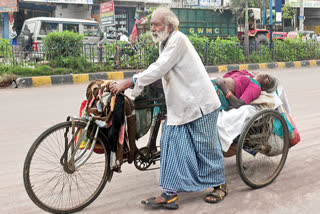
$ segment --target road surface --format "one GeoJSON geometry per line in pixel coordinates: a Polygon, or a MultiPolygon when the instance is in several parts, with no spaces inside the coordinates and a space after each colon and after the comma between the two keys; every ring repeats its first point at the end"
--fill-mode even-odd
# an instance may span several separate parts
{"type": "MultiPolygon", "coordinates": [[[[301,142],[290,150],[286,164],[280,175],[273,184],[262,189],[252,190],[242,182],[236,170],[235,157],[225,159],[226,173],[226,180],[229,185],[229,194],[224,201],[218,204],[209,204],[202,201],[208,191],[180,194],[180,208],[174,213],[204,213],[271,214],[292,214],[319,213],[320,207],[320,143],[319,139],[320,129],[320,113],[319,109],[320,101],[320,73],[317,66],[312,68],[298,68],[265,70],[280,79],[286,90],[292,112],[292,116],[301,134],[301,142]]],[[[29,214],[45,213],[30,200],[23,186],[22,172],[24,159],[33,141],[47,128],[57,123],[65,120],[68,115],[77,115],[81,101],[85,98],[86,84],[72,85],[18,89],[0,89],[1,102],[0,109],[1,114],[0,127],[1,145],[0,168],[0,213],[7,214],[13,214],[18,213],[29,214]]],[[[154,213],[167,213],[167,210],[148,210],[140,204],[141,200],[151,196],[157,196],[161,191],[158,186],[159,170],[154,170],[143,172],[139,171],[132,165],[124,164],[120,174],[116,173],[111,182],[107,184],[100,196],[89,206],[80,212],[84,214],[129,213],[133,214],[154,213]]],[[[146,141],[145,137],[137,143],[139,147],[145,145],[146,141]]],[[[217,73],[209,75],[213,78],[223,74],[217,73]]]]}

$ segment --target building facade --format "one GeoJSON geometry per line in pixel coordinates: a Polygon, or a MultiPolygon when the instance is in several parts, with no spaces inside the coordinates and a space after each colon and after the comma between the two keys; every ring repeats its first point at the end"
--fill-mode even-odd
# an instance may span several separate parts
{"type": "MultiPolygon", "coordinates": [[[[148,12],[149,8],[161,6],[171,6],[172,0],[114,0],[115,22],[115,26],[102,27],[104,32],[115,31],[115,30],[119,32],[128,36],[130,35],[134,27],[136,19],[143,17],[148,12]]],[[[100,4],[106,2],[106,0],[95,0],[93,7],[92,14],[92,18],[99,22],[100,18],[99,16],[100,10],[100,4]]]]}
{"type": "Polygon", "coordinates": [[[0,3],[0,38],[10,39],[9,38],[9,34],[13,26],[14,18],[13,19],[13,14],[18,11],[17,4],[17,0],[1,0],[0,3]]]}
{"type": "MultiPolygon", "coordinates": [[[[26,19],[43,16],[44,17],[74,18],[95,20],[100,22],[100,4],[109,1],[107,0],[1,0],[0,7],[0,38],[8,38],[10,27],[15,26],[18,34],[19,34],[26,19]],[[13,23],[9,24],[9,12],[11,13],[10,18],[13,14],[13,23]],[[12,2],[14,2],[15,10],[12,9],[12,2]],[[10,10],[12,11],[8,11],[9,3],[11,3],[10,10]],[[4,8],[8,8],[5,11],[4,8]]],[[[115,26],[110,26],[128,35],[132,32],[136,20],[146,15],[148,10],[151,8],[161,6],[167,6],[175,8],[187,7],[204,8],[221,8],[227,6],[230,0],[113,0],[114,4],[115,20],[115,26]]]]}
{"type": "MultiPolygon", "coordinates": [[[[305,0],[303,1],[304,5],[304,17],[305,15],[304,24],[304,30],[312,30],[316,32],[318,35],[320,32],[320,1],[318,0],[305,0]]],[[[300,13],[300,0],[286,0],[286,4],[290,4],[294,6],[292,7],[295,7],[297,12],[296,11],[297,16],[296,18],[297,26],[299,26],[299,21],[298,17],[300,13]]]]}

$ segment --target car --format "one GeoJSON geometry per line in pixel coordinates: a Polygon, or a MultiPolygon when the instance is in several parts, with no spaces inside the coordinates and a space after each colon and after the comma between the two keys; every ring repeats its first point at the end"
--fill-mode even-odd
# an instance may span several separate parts
{"type": "Polygon", "coordinates": [[[273,32],[272,34],[273,40],[277,39],[275,40],[280,40],[283,41],[286,37],[287,39],[287,34],[289,33],[286,32],[273,32]]]}
{"type": "Polygon", "coordinates": [[[299,34],[298,31],[290,31],[289,33],[288,31],[287,38],[290,39],[294,39],[299,38],[299,34]]]}
{"type": "Polygon", "coordinates": [[[62,18],[48,17],[36,17],[25,20],[20,34],[17,39],[19,49],[29,54],[31,58],[38,59],[43,59],[44,54],[42,50],[42,39],[52,32],[61,32],[66,30],[75,32],[80,34],[84,36],[84,44],[97,44],[103,37],[99,24],[95,21],[79,19],[62,18]]]}
{"type": "Polygon", "coordinates": [[[302,31],[290,31],[287,36],[288,39],[293,39],[300,38],[304,41],[317,41],[317,37],[315,32],[310,30],[304,30],[302,31]]]}
{"type": "Polygon", "coordinates": [[[304,40],[306,41],[311,40],[316,41],[316,33],[313,31],[308,30],[304,31],[299,31],[299,33],[303,41],[304,40]]]}
{"type": "Polygon", "coordinates": [[[316,40],[320,43],[320,33],[316,36],[316,40]]]}

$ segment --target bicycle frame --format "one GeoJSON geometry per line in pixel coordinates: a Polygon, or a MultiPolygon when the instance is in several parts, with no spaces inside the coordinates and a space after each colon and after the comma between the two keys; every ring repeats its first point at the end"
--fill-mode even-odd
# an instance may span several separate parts
{"type": "MultiPolygon", "coordinates": [[[[67,120],[76,121],[81,121],[87,124],[81,132],[79,136],[80,129],[75,132],[74,128],[72,128],[72,136],[70,140],[67,139],[67,133],[70,131],[67,129],[64,135],[65,137],[65,151],[60,159],[60,163],[64,169],[68,173],[72,173],[80,167],[89,159],[93,152],[99,132],[100,132],[100,128],[105,127],[100,125],[99,120],[94,121],[92,117],[87,118],[69,117],[68,116],[67,120]],[[76,155],[79,149],[82,142],[87,134],[89,126],[94,122],[94,136],[89,138],[84,148],[82,148],[80,154],[76,155]],[[68,157],[68,152],[71,148],[71,153],[68,157]],[[76,139],[77,135],[79,137],[80,138],[76,139]],[[77,142],[75,145],[75,139],[77,142]]],[[[166,113],[165,104],[163,93],[159,90],[153,89],[161,93],[159,97],[143,99],[144,103],[145,102],[149,104],[139,105],[135,106],[135,110],[159,107],[160,109],[156,117],[154,126],[151,126],[150,131],[150,136],[147,145],[147,151],[143,158],[143,161],[148,162],[150,167],[151,163],[155,164],[156,161],[160,160],[160,151],[154,152],[152,151],[157,150],[156,142],[161,122],[166,113]]],[[[136,167],[140,170],[146,170],[140,168],[136,167]]]]}
{"type": "Polygon", "coordinates": [[[160,108],[158,113],[157,113],[154,125],[150,127],[150,136],[146,147],[141,147],[135,157],[134,161],[135,167],[139,170],[146,170],[151,164],[155,164],[156,161],[160,160],[160,154],[161,150],[157,151],[156,141],[158,136],[161,123],[161,122],[165,116],[166,112],[164,96],[161,88],[153,88],[156,92],[160,93],[159,97],[155,97],[143,100],[148,103],[152,103],[153,104],[140,105],[139,107],[139,105],[135,107],[136,110],[150,108],[158,107],[160,108]]]}
{"type": "Polygon", "coordinates": [[[68,117],[67,121],[68,120],[71,119],[71,121],[79,120],[86,123],[86,127],[84,129],[81,133],[79,139],[77,139],[77,142],[75,146],[74,142],[79,133],[79,130],[77,130],[76,134],[72,128],[72,137],[70,141],[68,143],[67,134],[70,131],[67,129],[64,135],[65,139],[65,150],[61,158],[60,157],[60,162],[66,172],[71,173],[72,173],[84,164],[90,157],[94,149],[96,142],[97,137],[100,130],[100,127],[99,127],[97,122],[95,121],[96,125],[97,124],[93,140],[89,137],[88,141],[85,146],[77,157],[75,157],[76,154],[80,147],[81,143],[86,135],[88,130],[89,126],[92,122],[93,121],[91,117],[89,119],[83,118],[72,117],[68,117]],[[68,157],[68,150],[71,149],[71,154],[69,158],[68,157]]]}

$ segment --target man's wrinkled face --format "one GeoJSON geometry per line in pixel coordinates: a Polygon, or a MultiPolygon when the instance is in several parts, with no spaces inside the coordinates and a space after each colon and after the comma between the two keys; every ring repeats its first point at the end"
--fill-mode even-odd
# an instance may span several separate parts
{"type": "Polygon", "coordinates": [[[161,42],[165,41],[168,37],[169,35],[168,28],[164,21],[164,17],[159,16],[156,16],[152,17],[150,22],[151,24],[152,37],[154,42],[161,42]]]}

